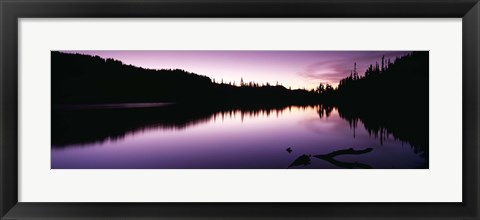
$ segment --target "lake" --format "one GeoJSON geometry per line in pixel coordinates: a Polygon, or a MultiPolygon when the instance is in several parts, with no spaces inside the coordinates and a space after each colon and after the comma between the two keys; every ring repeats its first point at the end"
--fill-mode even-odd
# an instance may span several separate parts
{"type": "Polygon", "coordinates": [[[416,141],[414,135],[406,135],[402,130],[409,130],[408,126],[418,126],[413,124],[400,128],[371,125],[367,119],[346,117],[337,107],[317,105],[302,106],[246,107],[227,108],[223,107],[202,107],[160,103],[158,104],[96,105],[83,105],[55,107],[52,111],[52,136],[51,169],[58,169],[293,169],[323,169],[354,168],[405,169],[428,168],[428,144],[416,141]]]}

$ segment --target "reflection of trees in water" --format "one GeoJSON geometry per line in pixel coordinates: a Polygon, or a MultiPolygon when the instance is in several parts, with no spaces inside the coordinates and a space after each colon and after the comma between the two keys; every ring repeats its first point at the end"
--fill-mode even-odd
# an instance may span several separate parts
{"type": "Polygon", "coordinates": [[[354,108],[350,106],[338,106],[334,107],[331,105],[319,105],[317,112],[320,118],[329,117],[333,109],[337,109],[340,117],[348,122],[355,138],[356,134],[356,130],[359,122],[363,125],[368,134],[378,140],[382,146],[384,142],[390,135],[396,140],[408,143],[413,149],[415,153],[419,154],[428,159],[428,112],[417,108],[400,107],[396,108],[390,108],[389,110],[369,108],[367,105],[360,108],[354,108]]]}
{"type": "Polygon", "coordinates": [[[186,127],[206,122],[209,120],[210,112],[199,109],[194,109],[193,107],[183,108],[179,108],[172,106],[168,106],[155,108],[129,108],[107,109],[52,109],[52,145],[58,147],[75,144],[86,144],[105,141],[122,139],[126,135],[160,127],[166,130],[182,129],[186,127]]]}
{"type": "Polygon", "coordinates": [[[208,106],[210,107],[191,105],[167,105],[167,106],[148,108],[89,109],[52,109],[52,146],[57,147],[65,147],[71,145],[82,145],[122,139],[127,135],[145,131],[150,129],[179,130],[211,121],[218,121],[238,117],[243,121],[245,117],[255,118],[256,117],[267,116],[279,117],[285,111],[290,111],[294,108],[305,110],[313,108],[317,111],[320,118],[328,118],[334,109],[338,110],[340,117],[349,122],[351,128],[354,133],[359,121],[364,125],[365,129],[382,143],[387,136],[391,135],[396,139],[409,143],[416,153],[423,153],[427,157],[428,147],[424,141],[428,138],[428,130],[421,130],[425,125],[419,125],[421,121],[413,123],[403,117],[395,118],[395,123],[391,122],[393,116],[379,115],[369,115],[365,118],[357,111],[350,111],[346,108],[340,108],[329,105],[316,105],[294,106],[279,105],[263,106],[208,106]]]}
{"type": "Polygon", "coordinates": [[[330,105],[319,105],[318,110],[317,109],[318,114],[321,119],[325,117],[327,118],[330,117],[331,112],[333,111],[334,107],[330,105]]]}
{"type": "MultiPolygon", "coordinates": [[[[92,143],[103,142],[108,140],[113,141],[121,139],[130,134],[141,132],[151,129],[176,130],[181,130],[193,126],[211,121],[223,120],[240,116],[242,122],[245,117],[275,116],[278,117],[287,109],[291,110],[292,106],[280,105],[270,105],[214,106],[180,105],[167,105],[167,106],[147,108],[110,108],[106,109],[98,108],[63,109],[55,108],[52,109],[52,145],[55,147],[64,147],[70,145],[83,145],[92,143]]],[[[313,107],[315,105],[307,105],[303,106],[293,106],[297,108],[304,109],[313,107]]]]}

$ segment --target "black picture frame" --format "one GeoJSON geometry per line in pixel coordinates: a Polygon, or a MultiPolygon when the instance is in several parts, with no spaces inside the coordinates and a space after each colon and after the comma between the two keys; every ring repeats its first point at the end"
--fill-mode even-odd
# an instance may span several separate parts
{"type": "Polygon", "coordinates": [[[120,0],[116,1],[102,0],[0,0],[1,26],[0,48],[1,54],[0,65],[1,69],[0,122],[0,163],[0,219],[7,219],[119,219],[184,219],[188,218],[221,219],[237,218],[242,219],[375,219],[480,219],[479,210],[479,99],[480,5],[478,0],[257,0],[141,0],[120,0]],[[18,202],[18,78],[18,18],[59,18],[72,18],[169,17],[212,17],[216,18],[237,17],[285,18],[302,17],[329,17],[414,18],[462,18],[463,50],[463,147],[463,203],[457,203],[28,203],[18,202]]]}

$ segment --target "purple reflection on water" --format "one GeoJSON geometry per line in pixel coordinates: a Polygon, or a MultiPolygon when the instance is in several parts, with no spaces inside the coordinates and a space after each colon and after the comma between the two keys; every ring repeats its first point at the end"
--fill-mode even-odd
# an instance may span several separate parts
{"type": "MultiPolygon", "coordinates": [[[[350,123],[340,117],[337,110],[333,109],[328,116],[319,117],[319,105],[309,107],[288,107],[283,109],[246,114],[239,111],[216,113],[198,123],[194,123],[177,129],[152,125],[130,131],[121,137],[109,138],[99,141],[87,141],[87,143],[74,143],[63,146],[52,146],[51,169],[231,169],[283,169],[289,167],[295,160],[303,155],[327,154],[334,151],[351,148],[357,150],[372,148],[372,152],[356,155],[341,155],[334,158],[345,163],[361,163],[373,168],[414,168],[425,167],[426,160],[407,143],[394,139],[392,135],[385,136],[382,141],[373,135],[369,134],[360,121],[354,130],[350,123]],[[291,153],[287,152],[286,148],[291,148],[291,153]]],[[[312,168],[316,169],[345,168],[327,161],[310,156],[310,164],[294,166],[290,168],[312,168]]]]}

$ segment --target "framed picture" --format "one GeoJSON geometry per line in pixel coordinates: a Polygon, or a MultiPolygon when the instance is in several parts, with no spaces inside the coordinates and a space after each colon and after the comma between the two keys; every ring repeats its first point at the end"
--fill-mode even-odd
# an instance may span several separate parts
{"type": "Polygon", "coordinates": [[[278,218],[341,219],[379,218],[386,219],[478,219],[479,179],[478,129],[479,123],[479,36],[480,6],[477,0],[455,1],[333,1],[329,0],[297,1],[285,0],[263,1],[141,1],[39,0],[35,1],[1,1],[1,154],[1,219],[94,219],[103,218],[150,219],[219,218],[271,219],[278,218]]]}

